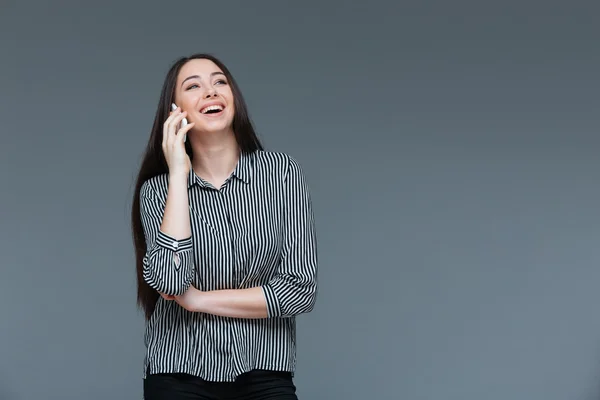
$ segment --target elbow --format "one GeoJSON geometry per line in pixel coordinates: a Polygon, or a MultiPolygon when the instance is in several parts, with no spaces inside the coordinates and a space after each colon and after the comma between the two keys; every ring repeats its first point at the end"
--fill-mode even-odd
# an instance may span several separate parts
{"type": "Polygon", "coordinates": [[[152,288],[158,292],[167,295],[179,296],[184,294],[189,288],[192,282],[194,269],[190,263],[182,262],[179,268],[173,268],[173,266],[161,264],[150,258],[145,260],[143,267],[143,277],[146,283],[152,288]]]}
{"type": "Polygon", "coordinates": [[[282,302],[282,316],[291,317],[312,312],[315,306],[317,297],[317,290],[316,283],[312,283],[300,289],[296,290],[295,296],[291,296],[282,302]]]}
{"type": "Polygon", "coordinates": [[[179,283],[172,283],[170,284],[163,281],[150,280],[145,281],[154,289],[158,292],[165,295],[176,296],[180,296],[184,294],[188,290],[191,285],[190,283],[181,282],[179,283]]]}
{"type": "Polygon", "coordinates": [[[315,269],[314,272],[305,274],[296,274],[282,273],[276,276],[267,284],[263,286],[264,293],[267,306],[267,311],[268,317],[292,317],[313,311],[316,303],[318,289],[316,271],[315,269]]]}
{"type": "Polygon", "coordinates": [[[179,296],[184,294],[188,290],[191,285],[191,274],[189,279],[181,279],[167,278],[154,273],[150,270],[145,271],[143,276],[146,283],[152,288],[158,292],[166,295],[179,296]]]}
{"type": "Polygon", "coordinates": [[[309,295],[304,298],[302,302],[299,303],[296,307],[296,311],[293,315],[297,315],[309,313],[313,311],[316,301],[316,293],[309,295]]]}

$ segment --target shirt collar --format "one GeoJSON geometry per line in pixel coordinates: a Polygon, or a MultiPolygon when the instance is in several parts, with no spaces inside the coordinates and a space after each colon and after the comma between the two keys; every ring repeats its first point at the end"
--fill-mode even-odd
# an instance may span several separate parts
{"type": "MultiPolygon", "coordinates": [[[[253,171],[254,163],[253,154],[249,153],[241,152],[237,165],[232,173],[232,177],[235,177],[239,179],[243,182],[247,184],[251,181],[253,171]]],[[[198,185],[202,187],[206,187],[207,183],[195,173],[193,169],[191,169],[188,178],[188,188],[189,188],[195,185],[198,185]]]]}

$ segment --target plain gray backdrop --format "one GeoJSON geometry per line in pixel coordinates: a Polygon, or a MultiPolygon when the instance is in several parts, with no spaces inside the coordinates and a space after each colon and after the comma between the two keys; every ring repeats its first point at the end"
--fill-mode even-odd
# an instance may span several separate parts
{"type": "Polygon", "coordinates": [[[320,250],[320,293],[315,312],[299,317],[297,386],[300,399],[521,400],[590,400],[600,398],[600,94],[599,8],[591,2],[514,1],[461,3],[453,1],[388,2],[176,1],[172,2],[3,1],[0,6],[0,124],[2,131],[0,166],[0,400],[141,399],[144,322],[135,305],[135,276],[129,217],[133,182],[150,130],[164,74],[176,57],[206,51],[223,59],[238,80],[260,136],[268,149],[290,153],[303,165],[313,194],[320,250]]]}

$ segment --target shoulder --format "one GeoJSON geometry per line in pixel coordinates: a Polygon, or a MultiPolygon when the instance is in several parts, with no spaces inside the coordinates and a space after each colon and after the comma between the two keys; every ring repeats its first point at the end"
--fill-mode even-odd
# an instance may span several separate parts
{"type": "Polygon", "coordinates": [[[290,172],[295,173],[302,173],[302,169],[301,165],[295,157],[283,152],[267,151],[261,150],[256,152],[253,154],[255,167],[260,171],[264,171],[270,174],[274,174],[286,177],[290,172]]]}
{"type": "Polygon", "coordinates": [[[145,181],[142,185],[140,191],[140,196],[153,199],[165,199],[168,189],[168,174],[164,173],[153,177],[145,181]]]}

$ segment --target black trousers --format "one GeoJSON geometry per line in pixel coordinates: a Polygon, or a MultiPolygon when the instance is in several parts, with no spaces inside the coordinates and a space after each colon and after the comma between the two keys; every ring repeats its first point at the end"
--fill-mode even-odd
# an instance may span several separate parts
{"type": "Polygon", "coordinates": [[[293,382],[291,373],[260,370],[254,370],[240,376],[235,382],[210,382],[194,376],[185,374],[156,374],[148,375],[144,381],[144,400],[262,400],[297,400],[296,388],[293,382]]]}

